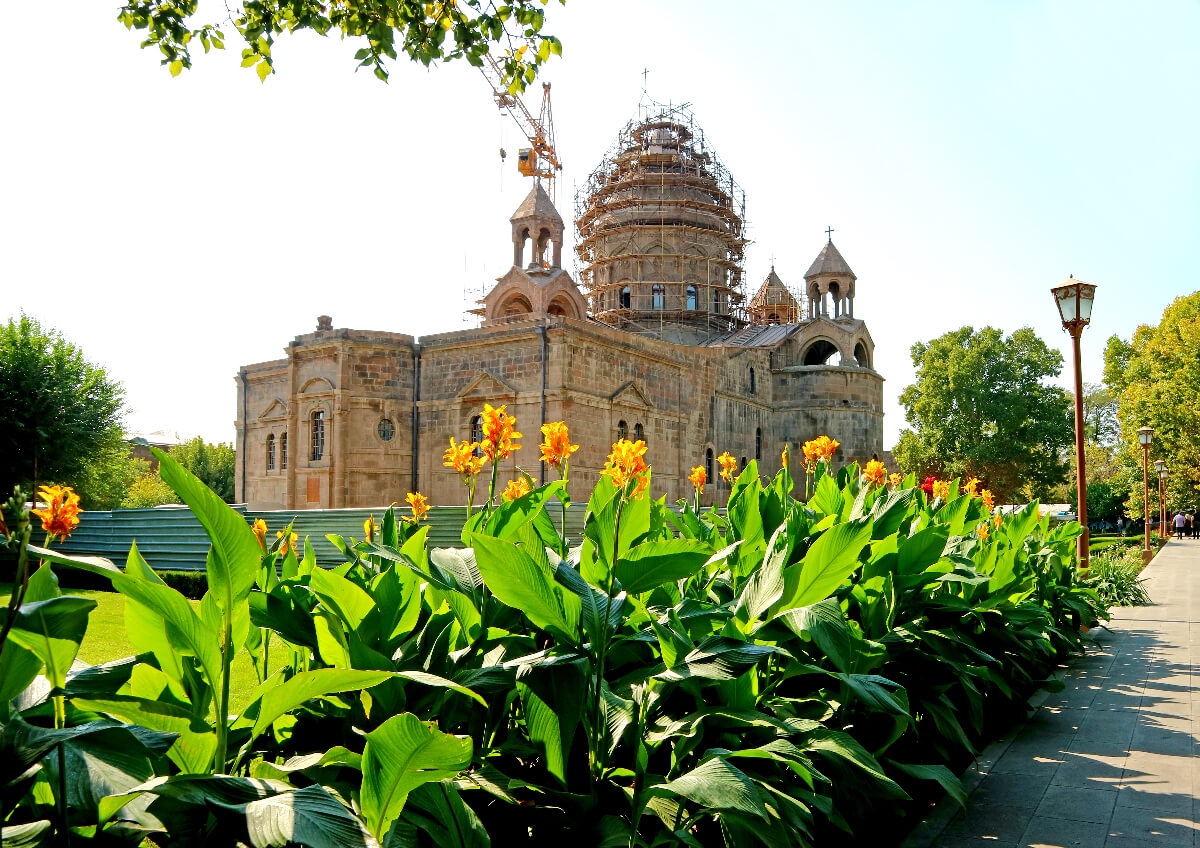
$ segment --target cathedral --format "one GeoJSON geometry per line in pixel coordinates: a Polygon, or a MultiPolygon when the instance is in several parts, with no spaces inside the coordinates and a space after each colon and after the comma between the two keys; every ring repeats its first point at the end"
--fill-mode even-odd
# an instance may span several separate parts
{"type": "Polygon", "coordinates": [[[652,495],[672,502],[693,493],[686,475],[698,464],[707,470],[706,503],[722,501],[727,493],[714,458],[727,450],[742,467],[754,458],[765,475],[778,471],[784,444],[799,458],[802,443],[824,433],[839,441],[837,462],[864,461],[882,453],[882,376],[874,369],[874,343],[855,311],[856,276],[829,238],[798,285],[790,288],[773,269],[747,300],[743,277],[744,197],[686,107],[670,107],[630,121],[578,194],[574,208],[579,280],[563,267],[564,221],[539,181],[511,217],[512,265],[478,304],[479,327],[418,338],[395,332],[335,328],[329,316],[319,316],[316,331],[294,337],[281,359],[242,367],[237,376],[237,499],[256,509],[373,507],[403,501],[408,491],[422,491],[434,505],[462,505],[466,494],[455,472],[441,464],[449,439],[478,441],[483,404],[506,405],[524,434],[523,447],[501,466],[500,487],[523,470],[537,480],[553,479],[539,463],[540,424],[563,420],[581,449],[571,459],[571,493],[585,500],[615,439],[644,440],[653,474],[652,495]]]}

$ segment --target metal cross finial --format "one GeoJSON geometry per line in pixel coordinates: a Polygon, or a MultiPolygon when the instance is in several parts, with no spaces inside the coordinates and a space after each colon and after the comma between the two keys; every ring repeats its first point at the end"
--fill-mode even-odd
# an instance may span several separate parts
{"type": "Polygon", "coordinates": [[[648,75],[648,68],[644,68],[642,73],[643,77],[643,92],[645,93],[647,89],[648,75]]]}
{"type": "Polygon", "coordinates": [[[772,270],[774,270],[775,256],[773,253],[769,259],[772,270]]]}
{"type": "Polygon", "coordinates": [[[834,230],[831,226],[826,229],[827,237],[830,244],[832,242],[831,235],[834,230]]]}

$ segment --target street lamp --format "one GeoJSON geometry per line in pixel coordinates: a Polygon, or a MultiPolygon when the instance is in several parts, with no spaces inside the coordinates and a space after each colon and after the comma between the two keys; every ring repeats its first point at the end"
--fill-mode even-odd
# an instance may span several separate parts
{"type": "Polygon", "coordinates": [[[1149,536],[1148,483],[1148,456],[1154,432],[1153,428],[1147,427],[1141,427],[1137,432],[1139,443],[1143,446],[1144,456],[1143,468],[1144,474],[1144,548],[1142,553],[1144,562],[1148,563],[1153,556],[1150,547],[1149,536]]]}
{"type": "Polygon", "coordinates": [[[1078,556],[1080,570],[1086,570],[1089,565],[1089,535],[1087,519],[1084,440],[1083,400],[1081,365],[1080,340],[1083,329],[1089,324],[1096,286],[1074,280],[1072,274],[1069,281],[1063,285],[1052,289],[1064,329],[1072,337],[1075,369],[1075,415],[1078,519],[1083,529],[1078,541],[1078,556]]]}
{"type": "Polygon", "coordinates": [[[1171,529],[1165,495],[1166,480],[1168,472],[1165,461],[1160,459],[1154,462],[1159,481],[1159,497],[1160,507],[1159,511],[1160,517],[1159,522],[1160,534],[1163,538],[1167,538],[1171,536],[1171,529]]]}

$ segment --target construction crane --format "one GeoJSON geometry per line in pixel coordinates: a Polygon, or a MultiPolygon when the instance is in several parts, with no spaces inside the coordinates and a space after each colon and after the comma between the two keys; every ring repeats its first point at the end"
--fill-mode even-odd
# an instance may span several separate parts
{"type": "MultiPolygon", "coordinates": [[[[532,146],[518,150],[518,170],[523,175],[547,180],[552,200],[556,201],[556,175],[562,168],[555,145],[549,83],[543,83],[543,96],[538,118],[534,116],[519,96],[509,92],[500,66],[490,54],[485,54],[481,71],[492,89],[497,106],[510,114],[532,146]]],[[[502,147],[501,154],[502,159],[507,156],[502,147]]]]}

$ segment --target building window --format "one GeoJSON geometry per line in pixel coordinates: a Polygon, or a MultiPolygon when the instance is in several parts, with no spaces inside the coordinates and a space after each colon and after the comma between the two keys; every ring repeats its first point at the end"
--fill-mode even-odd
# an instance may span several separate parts
{"type": "Polygon", "coordinates": [[[711,481],[715,484],[716,482],[714,476],[714,456],[712,448],[707,448],[705,456],[705,470],[707,480],[711,481]]]}
{"type": "Polygon", "coordinates": [[[286,470],[288,466],[288,451],[287,447],[288,441],[287,433],[286,432],[280,435],[280,466],[281,470],[286,470]]]}
{"type": "Polygon", "coordinates": [[[657,284],[652,287],[652,308],[655,310],[661,310],[665,308],[665,287],[657,284]]]}
{"type": "Polygon", "coordinates": [[[311,461],[320,461],[323,457],[325,449],[325,423],[323,410],[316,410],[311,415],[311,461]]]}
{"type": "Polygon", "coordinates": [[[388,441],[392,440],[395,434],[395,428],[393,422],[388,419],[382,419],[377,426],[377,430],[379,438],[384,441],[388,441]]]}
{"type": "Polygon", "coordinates": [[[720,313],[720,295],[719,290],[714,289],[712,296],[712,313],[720,313]]]}
{"type": "Polygon", "coordinates": [[[752,366],[749,370],[749,393],[752,395],[756,394],[756,379],[755,370],[752,366]]]}
{"type": "Polygon", "coordinates": [[[620,290],[619,297],[619,308],[626,309],[631,308],[631,287],[627,285],[620,290]]]}
{"type": "Polygon", "coordinates": [[[271,471],[275,469],[275,438],[274,434],[268,434],[266,441],[266,470],[271,471]]]}
{"type": "Polygon", "coordinates": [[[697,291],[695,285],[689,285],[686,289],[686,308],[689,310],[698,310],[698,304],[697,291]]]}
{"type": "Polygon", "coordinates": [[[640,422],[635,424],[634,429],[634,441],[645,441],[645,437],[643,425],[640,422]]]}
{"type": "MultiPolygon", "coordinates": [[[[470,429],[469,442],[475,443],[480,446],[484,439],[482,416],[476,415],[471,418],[470,423],[470,429]]],[[[481,447],[475,447],[474,456],[482,456],[482,451],[481,447]]]]}
{"type": "Polygon", "coordinates": [[[761,428],[757,428],[755,436],[755,459],[761,462],[762,458],[762,433],[761,428]]]}
{"type": "Polygon", "coordinates": [[[619,420],[617,427],[617,441],[626,440],[628,436],[628,426],[625,420],[619,420]]]}

